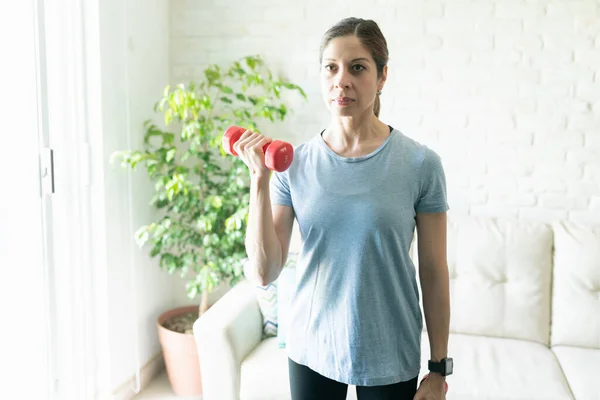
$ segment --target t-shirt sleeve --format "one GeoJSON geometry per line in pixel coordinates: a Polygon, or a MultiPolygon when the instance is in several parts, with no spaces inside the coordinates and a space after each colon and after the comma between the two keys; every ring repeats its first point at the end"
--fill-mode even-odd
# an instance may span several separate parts
{"type": "Polygon", "coordinates": [[[448,210],[446,179],[440,156],[429,148],[426,148],[423,161],[420,172],[420,193],[415,205],[416,212],[425,212],[429,213],[444,212],[448,210]]]}
{"type": "Polygon", "coordinates": [[[293,207],[290,190],[289,183],[289,178],[287,172],[279,172],[273,171],[270,181],[270,194],[271,204],[275,205],[275,204],[288,206],[293,207]]]}

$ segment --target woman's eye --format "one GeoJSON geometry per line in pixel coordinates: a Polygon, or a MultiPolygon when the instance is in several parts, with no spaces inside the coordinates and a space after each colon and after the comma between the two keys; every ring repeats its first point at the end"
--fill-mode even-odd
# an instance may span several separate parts
{"type": "MultiPolygon", "coordinates": [[[[351,68],[353,72],[361,72],[359,71],[365,70],[365,67],[359,64],[355,64],[357,65],[353,65],[351,68]]],[[[327,71],[332,71],[336,69],[336,67],[337,66],[329,64],[331,65],[325,65],[324,68],[327,71]]]]}

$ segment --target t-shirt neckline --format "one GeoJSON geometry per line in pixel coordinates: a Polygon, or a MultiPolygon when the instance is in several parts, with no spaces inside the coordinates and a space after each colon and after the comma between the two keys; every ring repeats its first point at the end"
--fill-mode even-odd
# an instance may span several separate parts
{"type": "Polygon", "coordinates": [[[384,149],[390,141],[392,137],[396,134],[396,130],[392,126],[388,125],[390,130],[390,133],[386,139],[375,149],[370,153],[363,156],[357,157],[345,157],[338,154],[333,151],[324,141],[323,136],[324,130],[321,131],[318,136],[318,141],[321,147],[331,156],[336,159],[340,161],[347,162],[358,162],[366,160],[376,155],[384,149]]]}

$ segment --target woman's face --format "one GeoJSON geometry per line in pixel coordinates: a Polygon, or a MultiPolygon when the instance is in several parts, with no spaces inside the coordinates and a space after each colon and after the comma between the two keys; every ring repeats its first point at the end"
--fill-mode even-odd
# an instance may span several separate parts
{"type": "Polygon", "coordinates": [[[321,63],[321,85],[324,101],[333,114],[341,116],[352,116],[362,114],[368,109],[372,110],[377,91],[383,87],[388,67],[384,67],[382,78],[378,78],[376,65],[369,51],[364,47],[356,36],[351,35],[332,39],[323,52],[323,57],[321,63]]]}

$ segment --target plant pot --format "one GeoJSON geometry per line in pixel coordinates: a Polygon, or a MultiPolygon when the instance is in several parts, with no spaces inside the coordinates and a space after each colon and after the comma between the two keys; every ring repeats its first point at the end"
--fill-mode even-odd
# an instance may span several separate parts
{"type": "Polygon", "coordinates": [[[164,324],[172,318],[186,313],[193,312],[198,313],[199,308],[197,305],[177,308],[169,310],[160,315],[157,320],[157,324],[159,340],[162,347],[165,364],[168,378],[174,393],[178,396],[186,397],[202,395],[202,389],[199,359],[196,345],[193,334],[189,333],[181,333],[165,328],[164,324]]]}

